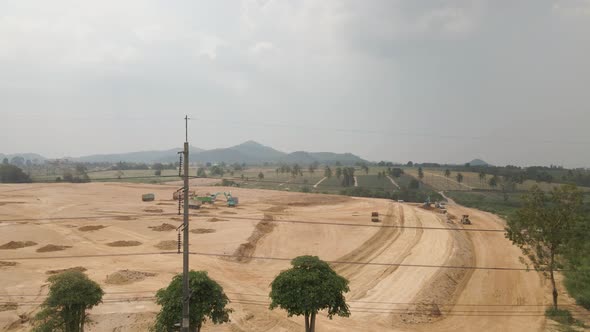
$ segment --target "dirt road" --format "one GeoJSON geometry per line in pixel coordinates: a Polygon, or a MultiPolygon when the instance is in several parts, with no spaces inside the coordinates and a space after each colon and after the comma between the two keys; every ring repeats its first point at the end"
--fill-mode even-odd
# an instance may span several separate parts
{"type": "MultiPolygon", "coordinates": [[[[240,206],[231,209],[223,204],[206,205],[191,216],[191,229],[206,229],[191,234],[191,269],[205,270],[224,287],[234,310],[231,323],[219,326],[205,325],[206,331],[302,331],[303,319],[299,317],[288,318],[283,310],[268,311],[269,284],[280,271],[289,268],[289,259],[304,254],[314,255],[331,262],[335,269],[350,280],[351,292],[346,295],[352,311],[351,317],[328,320],[323,314],[318,317],[318,331],[543,331],[545,324],[542,307],[548,303],[542,278],[535,272],[479,269],[473,267],[523,267],[519,260],[522,253],[505,239],[502,232],[466,232],[445,230],[460,227],[503,229],[503,221],[491,214],[456,206],[449,206],[449,212],[456,215],[470,214],[474,225],[466,226],[448,223],[442,214],[424,210],[416,205],[395,203],[389,200],[232,188],[232,193],[240,197],[240,206]],[[219,256],[232,255],[237,252],[247,255],[248,259],[240,260],[219,256]],[[371,223],[371,211],[379,211],[381,223],[371,223]]],[[[87,184],[25,185],[0,185],[0,245],[13,241],[32,241],[38,244],[18,249],[0,250],[0,261],[17,264],[0,266],[0,303],[14,302],[18,307],[0,311],[0,330],[27,331],[31,327],[18,316],[31,317],[47,292],[46,281],[49,271],[83,266],[90,278],[100,283],[106,293],[104,302],[91,311],[92,325],[87,331],[145,331],[157,312],[152,296],[181,270],[181,254],[156,248],[164,241],[175,241],[176,231],[166,231],[162,224],[178,225],[177,206],[171,199],[176,186],[102,183],[87,184]],[[123,270],[130,270],[144,279],[106,283],[123,270]],[[72,246],[61,251],[40,253],[35,250],[50,244],[72,246]],[[141,202],[141,193],[155,192],[156,202],[141,202]],[[117,247],[109,246],[116,241],[133,241],[140,245],[117,247]]],[[[196,187],[198,193],[214,192],[224,189],[217,187],[196,187]]]]}

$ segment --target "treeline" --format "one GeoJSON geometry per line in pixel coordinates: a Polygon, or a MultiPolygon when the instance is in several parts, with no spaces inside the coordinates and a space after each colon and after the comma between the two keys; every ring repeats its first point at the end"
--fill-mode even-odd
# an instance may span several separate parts
{"type": "Polygon", "coordinates": [[[0,183],[28,183],[32,182],[30,176],[24,172],[19,167],[6,163],[2,163],[0,166],[0,183]]]}

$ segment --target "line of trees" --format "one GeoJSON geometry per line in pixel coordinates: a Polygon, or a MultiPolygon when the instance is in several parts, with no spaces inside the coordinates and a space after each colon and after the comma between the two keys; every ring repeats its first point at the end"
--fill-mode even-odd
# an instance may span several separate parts
{"type": "MultiPolygon", "coordinates": [[[[314,332],[317,314],[322,310],[326,310],[328,318],[335,316],[347,317],[351,314],[343,294],[349,291],[349,281],[339,275],[325,262],[314,256],[300,256],[291,260],[292,268],[279,273],[272,283],[269,295],[271,302],[269,309],[281,308],[285,310],[289,316],[305,316],[305,332],[314,332]]],[[[102,302],[104,292],[100,286],[80,271],[69,270],[49,278],[49,293],[32,322],[34,332],[50,332],[54,331],[75,332],[83,332],[88,320],[88,311],[102,302]]],[[[189,303],[189,319],[191,331],[199,332],[205,322],[210,321],[214,324],[222,324],[230,321],[229,315],[234,311],[227,306],[231,303],[220,284],[209,277],[206,271],[196,271],[190,270],[189,277],[190,298],[186,299],[189,303]]],[[[168,286],[156,292],[155,301],[161,308],[150,330],[154,332],[166,332],[176,330],[182,319],[183,293],[182,274],[177,274],[168,286]]]]}

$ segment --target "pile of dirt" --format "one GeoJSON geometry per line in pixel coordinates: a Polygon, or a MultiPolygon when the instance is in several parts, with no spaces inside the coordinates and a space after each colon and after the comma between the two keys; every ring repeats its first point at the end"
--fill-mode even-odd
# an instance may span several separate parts
{"type": "Polygon", "coordinates": [[[183,218],[181,217],[172,217],[169,219],[176,221],[183,221],[183,218]]]}
{"type": "Polygon", "coordinates": [[[226,221],[228,220],[224,219],[213,217],[214,218],[210,218],[206,221],[211,222],[226,221]]]}
{"type": "Polygon", "coordinates": [[[269,212],[273,212],[278,213],[283,212],[288,209],[288,207],[283,205],[275,205],[271,207],[266,209],[265,211],[269,212]]]}
{"type": "Polygon", "coordinates": [[[127,284],[144,280],[147,277],[152,277],[157,275],[156,273],[128,270],[120,270],[116,272],[108,275],[105,282],[108,284],[120,285],[127,284]]]}
{"type": "Polygon", "coordinates": [[[170,205],[177,205],[174,203],[158,203],[156,204],[161,206],[164,205],[172,206],[170,205]]]}
{"type": "Polygon", "coordinates": [[[84,232],[93,231],[99,230],[104,228],[108,226],[98,225],[87,225],[89,226],[85,226],[79,227],[79,230],[84,232]]]}
{"type": "Polygon", "coordinates": [[[17,249],[26,247],[33,246],[37,245],[37,243],[32,241],[11,241],[7,243],[4,243],[6,244],[0,246],[0,249],[6,250],[9,249],[17,249]]]}
{"type": "Polygon", "coordinates": [[[0,268],[3,267],[12,267],[17,265],[19,263],[15,262],[5,261],[0,261],[0,268]]]}
{"type": "Polygon", "coordinates": [[[36,250],[38,252],[51,252],[64,250],[70,248],[72,248],[72,246],[66,246],[49,244],[36,250]]]}
{"type": "Polygon", "coordinates": [[[0,206],[11,204],[24,204],[27,202],[17,201],[3,201],[5,202],[0,202],[0,206]]]}
{"type": "Polygon", "coordinates": [[[138,219],[137,218],[130,216],[119,216],[114,218],[117,220],[124,221],[134,220],[138,219]]]}
{"type": "Polygon", "coordinates": [[[142,244],[141,242],[137,241],[117,241],[109,243],[106,245],[113,247],[123,247],[134,246],[138,246],[142,244]]]}
{"type": "Polygon", "coordinates": [[[442,317],[442,313],[440,309],[438,304],[434,303],[419,303],[412,306],[412,309],[408,309],[408,312],[401,315],[401,319],[404,323],[411,324],[431,322],[438,319],[442,317]]]}
{"type": "Polygon", "coordinates": [[[18,308],[18,304],[14,302],[6,302],[8,303],[0,304],[0,312],[6,311],[10,311],[15,310],[18,308]]]}
{"type": "Polygon", "coordinates": [[[163,211],[163,209],[155,208],[148,208],[144,209],[144,212],[153,213],[162,213],[163,211]]]}
{"type": "Polygon", "coordinates": [[[178,249],[178,242],[173,240],[165,240],[167,241],[162,241],[155,245],[154,247],[155,247],[162,250],[174,250],[178,249]]]}
{"type": "Polygon", "coordinates": [[[245,263],[250,261],[251,257],[254,253],[258,242],[266,235],[272,232],[275,226],[275,224],[271,222],[275,218],[271,215],[265,214],[263,219],[256,225],[254,230],[248,239],[246,243],[242,243],[237,249],[234,253],[235,259],[236,261],[245,263]]]}
{"type": "Polygon", "coordinates": [[[223,211],[219,213],[229,215],[234,215],[238,213],[231,211],[223,211]]]}
{"type": "Polygon", "coordinates": [[[84,272],[88,270],[84,267],[78,266],[76,267],[75,267],[64,269],[50,270],[46,271],[46,274],[49,275],[53,275],[71,271],[84,272]]]}
{"type": "Polygon", "coordinates": [[[163,225],[157,226],[149,226],[148,228],[152,229],[154,231],[171,231],[176,229],[177,227],[173,225],[166,223],[161,224],[163,225]]]}
{"type": "Polygon", "coordinates": [[[198,229],[194,229],[190,230],[191,233],[198,234],[202,234],[213,233],[217,231],[215,229],[197,228],[198,229]]]}
{"type": "Polygon", "coordinates": [[[206,210],[201,209],[200,211],[199,209],[199,214],[207,214],[211,212],[206,210]]]}

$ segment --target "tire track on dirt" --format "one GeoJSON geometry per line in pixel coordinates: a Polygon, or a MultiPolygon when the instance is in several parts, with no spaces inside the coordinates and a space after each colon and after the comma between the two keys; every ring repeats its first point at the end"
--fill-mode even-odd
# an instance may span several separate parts
{"type": "MultiPolygon", "coordinates": [[[[337,259],[337,261],[360,261],[367,262],[377,257],[389,247],[406,229],[400,228],[396,228],[388,227],[379,229],[376,233],[364,242],[363,244],[347,254],[337,259]]],[[[341,275],[350,280],[362,272],[362,267],[352,265],[334,264],[334,269],[341,275]]],[[[388,209],[383,222],[383,226],[390,226],[395,225],[395,222],[393,212],[393,203],[388,209]]],[[[403,208],[400,205],[399,212],[400,225],[404,224],[403,208]]]]}

